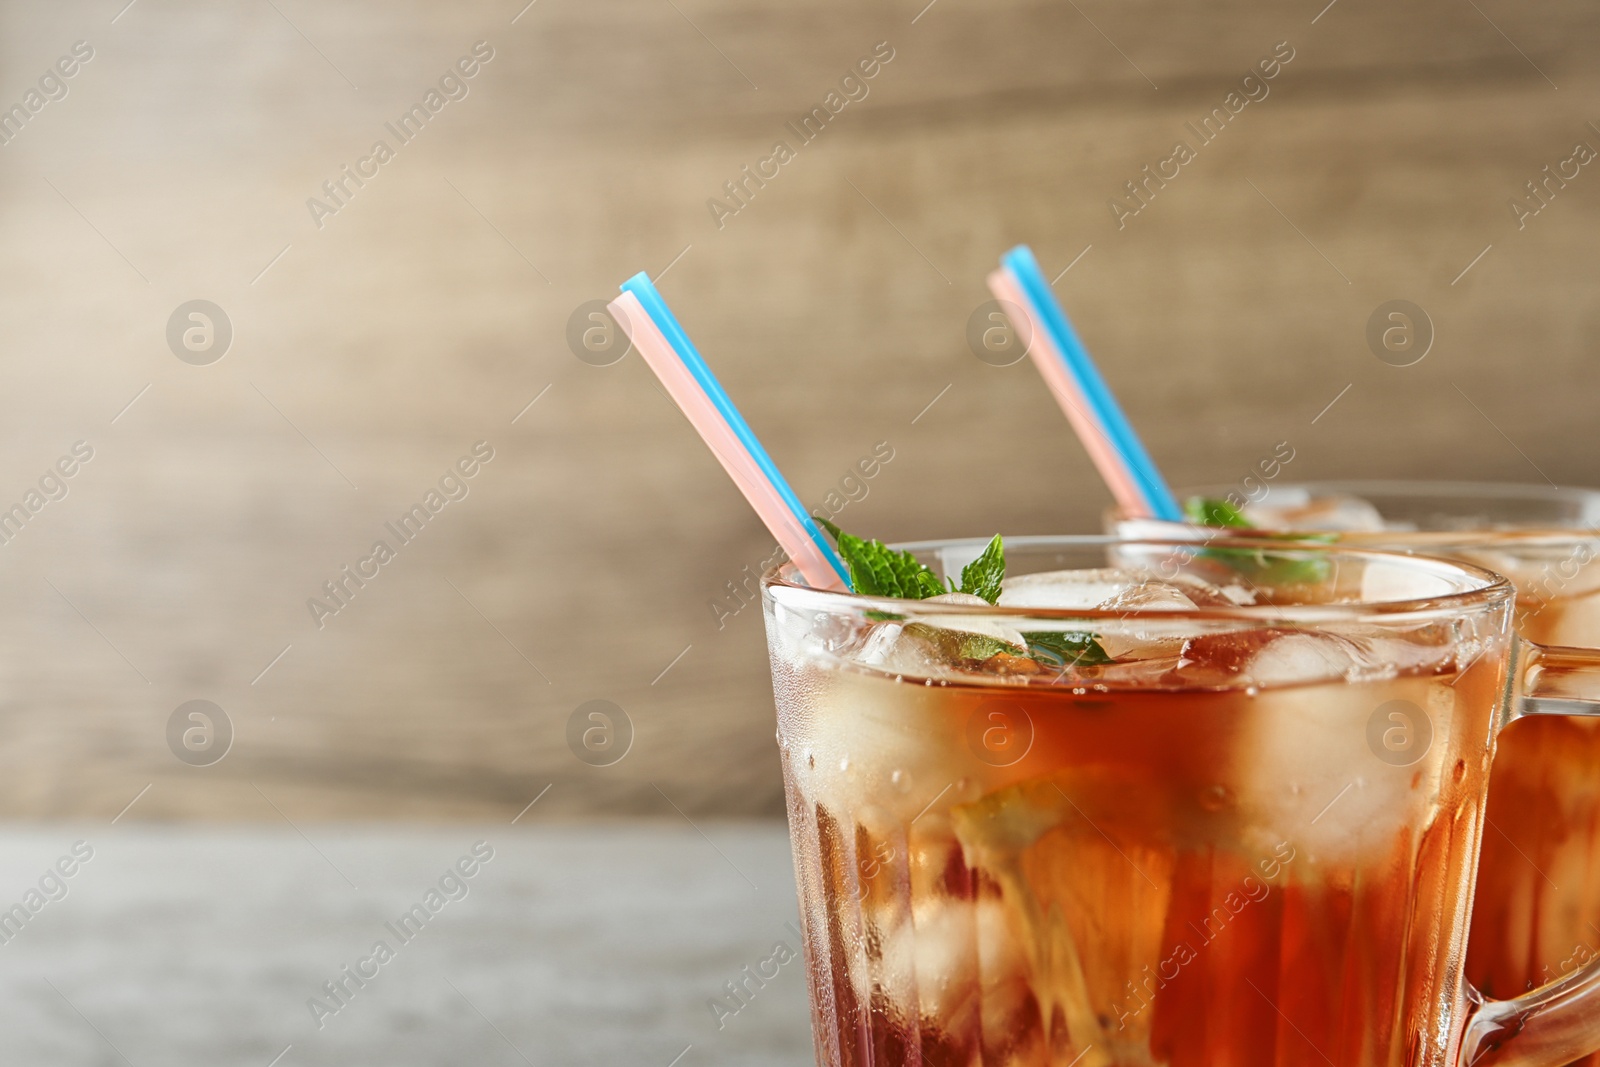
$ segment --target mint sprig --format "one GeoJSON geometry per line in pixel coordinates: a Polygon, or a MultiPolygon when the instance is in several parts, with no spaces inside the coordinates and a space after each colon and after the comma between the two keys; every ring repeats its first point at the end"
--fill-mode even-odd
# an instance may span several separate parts
{"type": "MultiPolygon", "coordinates": [[[[1332,574],[1332,561],[1317,555],[1292,553],[1288,550],[1291,546],[1286,544],[1285,551],[1277,552],[1262,548],[1229,548],[1212,546],[1202,550],[1200,555],[1218,562],[1240,575],[1251,584],[1262,586],[1279,586],[1301,584],[1321,584],[1329,580],[1332,574]]],[[[1335,540],[1334,535],[1318,534],[1263,534],[1252,535],[1268,540],[1297,541],[1315,543],[1330,543],[1335,540]]]]}
{"type": "MultiPolygon", "coordinates": [[[[997,533],[979,556],[963,568],[959,588],[954,582],[942,583],[937,575],[910,552],[893,550],[880,541],[864,539],[845,533],[830,520],[817,519],[833,538],[850,573],[855,592],[862,595],[921,600],[953,591],[977,596],[992,605],[998,603],[1005,575],[1004,543],[997,533]]],[[[1076,631],[1044,632],[1025,633],[1028,657],[1045,666],[1062,671],[1072,667],[1100,666],[1114,662],[1093,633],[1076,631]]],[[[906,629],[932,642],[949,658],[984,661],[1002,653],[1016,656],[1021,651],[1013,644],[985,635],[912,623],[906,629]]],[[[867,613],[876,621],[900,620],[903,616],[875,611],[867,613]]]]}
{"type": "MultiPolygon", "coordinates": [[[[1211,547],[1199,553],[1204,557],[1216,560],[1256,584],[1271,586],[1298,584],[1317,584],[1327,580],[1331,572],[1329,561],[1315,557],[1297,558],[1256,549],[1236,549],[1211,547]]],[[[1337,539],[1331,535],[1298,532],[1288,534],[1255,530],[1239,508],[1224,500],[1191,496],[1184,504],[1185,517],[1192,523],[1209,527],[1250,529],[1252,538],[1267,540],[1331,542],[1337,539]]]]}
{"type": "Polygon", "coordinates": [[[828,519],[818,519],[822,526],[832,535],[847,566],[856,592],[863,595],[892,597],[904,599],[923,599],[953,591],[979,596],[989,604],[997,604],[1005,573],[1004,549],[1000,535],[995,535],[980,555],[963,569],[959,588],[952,582],[946,587],[932,569],[923,564],[910,552],[893,550],[880,541],[864,539],[845,533],[828,519]]]}
{"type": "Polygon", "coordinates": [[[1239,508],[1222,499],[1197,497],[1188,498],[1184,506],[1185,518],[1191,523],[1211,527],[1249,528],[1251,524],[1239,508]]]}
{"type": "Polygon", "coordinates": [[[890,549],[881,541],[864,539],[845,533],[827,519],[818,519],[822,526],[832,535],[849,570],[854,591],[861,595],[920,600],[946,592],[937,575],[909,552],[890,549]]]}

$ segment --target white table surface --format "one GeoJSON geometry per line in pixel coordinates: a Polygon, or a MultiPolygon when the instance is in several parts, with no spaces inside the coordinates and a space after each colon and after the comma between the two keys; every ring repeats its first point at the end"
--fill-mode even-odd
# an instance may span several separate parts
{"type": "Polygon", "coordinates": [[[798,913],[785,829],[777,823],[608,823],[531,826],[467,825],[421,828],[302,825],[304,835],[288,827],[98,824],[14,825],[0,833],[0,909],[7,909],[80,839],[94,847],[94,857],[66,881],[67,895],[44,905],[0,950],[0,1063],[61,1067],[176,1065],[327,1065],[610,1065],[807,1064],[812,1061],[801,961],[790,963],[720,1028],[707,1002],[745,967],[771,955],[776,941],[799,947],[789,927],[798,913]],[[306,1001],[380,939],[400,945],[384,925],[418,902],[448,867],[481,839],[495,854],[469,881],[467,897],[449,903],[319,1030],[306,1001]]]}

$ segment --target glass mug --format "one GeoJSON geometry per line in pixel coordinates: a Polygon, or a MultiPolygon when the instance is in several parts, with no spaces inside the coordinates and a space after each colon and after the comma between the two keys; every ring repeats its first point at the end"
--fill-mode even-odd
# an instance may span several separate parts
{"type": "MultiPolygon", "coordinates": [[[[788,565],[764,575],[763,594],[819,1063],[1205,1067],[1321,1063],[1350,1066],[1491,1064],[1555,1065],[1600,1048],[1600,961],[1516,1000],[1487,1000],[1464,981],[1463,959],[1491,760],[1498,729],[1519,716],[1600,712],[1600,653],[1538,647],[1512,635],[1513,588],[1503,577],[1470,565],[1373,551],[1275,542],[1163,542],[1065,536],[1009,540],[1002,607],[872,598],[806,588],[788,565]]],[[[906,546],[941,573],[957,574],[984,543],[957,541],[906,546]]]]}
{"type": "MultiPolygon", "coordinates": [[[[1600,953],[1600,719],[1539,716],[1519,720],[1501,736],[1492,774],[1467,962],[1468,979],[1489,995],[1512,995],[1537,987],[1600,953]]],[[[1360,517],[1380,521],[1386,529],[1346,529],[1338,535],[1342,544],[1441,555],[1478,564],[1510,577],[1517,588],[1516,629],[1536,643],[1600,648],[1600,491],[1539,485],[1377,480],[1198,488],[1181,493],[1291,509],[1314,531],[1318,515],[1335,525],[1366,525],[1342,521],[1360,517]]],[[[1194,527],[1126,518],[1111,513],[1107,527],[1123,536],[1193,537],[1194,527]]]]}

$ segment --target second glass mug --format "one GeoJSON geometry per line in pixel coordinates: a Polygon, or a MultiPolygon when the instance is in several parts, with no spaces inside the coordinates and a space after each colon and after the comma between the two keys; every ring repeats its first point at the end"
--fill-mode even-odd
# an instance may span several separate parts
{"type": "MultiPolygon", "coordinates": [[[[1524,714],[1593,714],[1600,689],[1600,653],[1542,649],[1512,635],[1513,590],[1505,578],[1469,565],[1353,549],[1220,541],[1206,545],[1076,537],[1008,541],[1008,605],[990,607],[872,598],[808,589],[781,567],[762,582],[819,1062],[829,1066],[918,1064],[1207,1067],[1328,1063],[1343,1067],[1453,1067],[1466,1064],[1556,1065],[1600,1048],[1600,961],[1515,1000],[1486,1000],[1464,982],[1462,966],[1489,769],[1499,727],[1524,714]],[[1206,590],[1207,607],[1159,605],[1162,581],[1132,590],[1086,580],[1083,607],[1028,607],[1026,573],[1106,567],[1109,560],[1206,590]],[[1047,670],[1017,655],[962,659],[970,634],[1014,643],[1025,634],[1067,654],[1092,634],[1096,665],[1047,670]],[[1271,601],[1243,607],[1214,594],[1243,573],[1271,601]]],[[[979,541],[906,545],[940,570],[954,574],[983,547],[979,541]]]]}
{"type": "MultiPolygon", "coordinates": [[[[1336,481],[1286,484],[1251,478],[1249,484],[1185,489],[1178,496],[1233,500],[1247,507],[1273,506],[1280,519],[1314,532],[1322,521],[1338,529],[1340,543],[1445,556],[1479,564],[1510,577],[1517,588],[1516,627],[1523,636],[1540,643],[1600,649],[1600,491],[1544,485],[1396,480],[1336,481]],[[1384,529],[1366,528],[1376,519],[1384,529]]],[[[1502,735],[1492,778],[1467,962],[1467,975],[1489,995],[1511,995],[1531,989],[1600,954],[1600,736],[1600,719],[1540,717],[1520,721],[1502,735]]],[[[1126,536],[1193,537],[1196,528],[1150,520],[1128,520],[1114,512],[1107,515],[1108,530],[1126,536]]]]}

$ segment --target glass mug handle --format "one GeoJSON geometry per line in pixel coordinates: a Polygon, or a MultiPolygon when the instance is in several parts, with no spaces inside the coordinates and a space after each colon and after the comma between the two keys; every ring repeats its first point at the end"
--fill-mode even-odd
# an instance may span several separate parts
{"type": "MultiPolygon", "coordinates": [[[[1510,1000],[1491,1000],[1469,989],[1474,1005],[1469,1017],[1458,1063],[1475,1067],[1559,1067],[1600,1049],[1600,961],[1599,957],[1559,979],[1510,1000]]],[[[1542,646],[1518,638],[1512,673],[1511,697],[1506,722],[1531,715],[1600,716],[1600,650],[1542,646]]]]}

